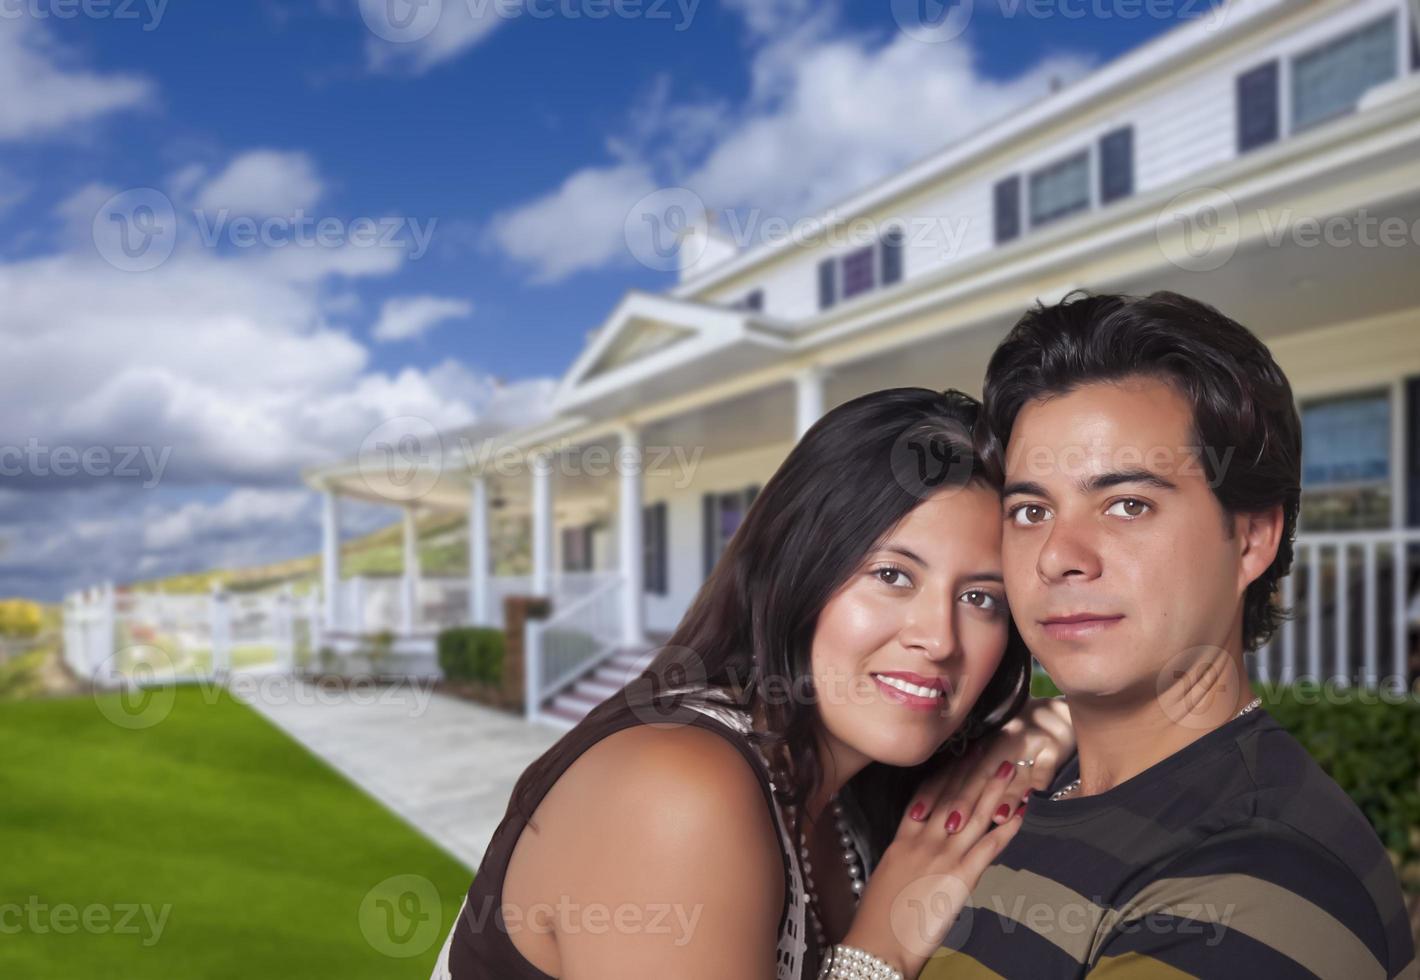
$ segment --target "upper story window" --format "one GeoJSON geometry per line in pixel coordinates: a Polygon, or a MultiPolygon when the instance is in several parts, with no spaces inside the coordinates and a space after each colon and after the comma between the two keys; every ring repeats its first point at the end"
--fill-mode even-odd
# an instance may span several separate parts
{"type": "Polygon", "coordinates": [[[1088,208],[1090,203],[1090,171],[1088,151],[1083,151],[1033,172],[1029,178],[1029,210],[1031,225],[1035,227],[1056,219],[1088,208]]]}
{"type": "Polygon", "coordinates": [[[1240,153],[1276,141],[1282,134],[1282,91],[1288,92],[1287,132],[1292,133],[1353,111],[1365,92],[1396,77],[1400,61],[1398,43],[1399,25],[1396,13],[1391,13],[1285,59],[1276,59],[1254,67],[1238,76],[1236,84],[1237,112],[1237,146],[1240,153]]]}
{"type": "Polygon", "coordinates": [[[877,287],[891,285],[901,280],[903,273],[904,234],[900,228],[890,228],[884,232],[878,242],[858,248],[842,256],[822,260],[818,265],[819,309],[827,309],[839,301],[853,298],[877,287]]]}
{"type": "Polygon", "coordinates": [[[1039,227],[1063,217],[1130,196],[1134,193],[1134,135],[1132,125],[1105,132],[1096,142],[1029,173],[1023,182],[1021,175],[1011,175],[996,182],[993,188],[993,211],[994,241],[999,244],[1012,240],[1027,230],[1039,227]]]}
{"type": "Polygon", "coordinates": [[[731,304],[730,309],[753,311],[762,311],[764,302],[764,293],[762,289],[755,289],[740,299],[731,304]]]}
{"type": "Polygon", "coordinates": [[[1294,131],[1351,111],[1366,91],[1395,77],[1397,69],[1397,18],[1392,14],[1294,57],[1291,64],[1291,122],[1294,131]]]}

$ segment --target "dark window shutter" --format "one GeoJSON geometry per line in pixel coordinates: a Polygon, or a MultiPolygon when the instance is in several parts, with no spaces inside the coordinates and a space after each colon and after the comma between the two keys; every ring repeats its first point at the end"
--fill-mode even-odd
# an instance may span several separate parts
{"type": "Polygon", "coordinates": [[[1410,66],[1412,70],[1420,71],[1420,34],[1414,25],[1409,31],[1410,45],[1410,66]]]}
{"type": "Polygon", "coordinates": [[[1279,63],[1275,60],[1244,73],[1237,78],[1237,151],[1241,153],[1276,140],[1279,135],[1280,110],[1279,103],[1279,63]]]}
{"type": "Polygon", "coordinates": [[[995,242],[999,244],[1016,238],[1020,233],[1020,176],[1014,175],[996,183],[994,189],[994,224],[995,242]]]}
{"type": "Polygon", "coordinates": [[[1133,139],[1133,128],[1126,126],[1106,134],[1101,138],[1099,148],[1100,170],[1100,203],[1104,204],[1130,195],[1134,192],[1133,139]]]}
{"type": "Polygon", "coordinates": [[[830,258],[819,262],[818,271],[819,309],[826,309],[834,305],[837,297],[836,288],[836,261],[830,258]]]}
{"type": "Polygon", "coordinates": [[[757,289],[748,294],[743,303],[745,309],[752,311],[761,311],[763,308],[764,295],[762,290],[757,289]]]}
{"type": "Polygon", "coordinates": [[[1406,483],[1408,490],[1408,526],[1420,528],[1420,376],[1407,378],[1405,385],[1405,411],[1407,418],[1408,443],[1404,447],[1404,458],[1394,464],[1402,468],[1401,472],[1406,474],[1406,483]]]}
{"type": "Polygon", "coordinates": [[[902,230],[894,228],[885,232],[880,244],[881,254],[881,283],[885,286],[891,285],[901,280],[903,268],[903,252],[904,236],[902,230]]]}
{"type": "Polygon", "coordinates": [[[643,509],[643,587],[645,592],[660,595],[666,595],[668,579],[666,539],[666,522],[667,506],[665,502],[659,502],[643,509]]]}

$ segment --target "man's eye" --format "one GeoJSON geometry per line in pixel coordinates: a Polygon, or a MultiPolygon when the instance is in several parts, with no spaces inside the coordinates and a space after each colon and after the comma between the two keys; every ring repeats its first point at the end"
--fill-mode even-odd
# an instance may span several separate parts
{"type": "Polygon", "coordinates": [[[1112,515],[1132,519],[1142,516],[1151,508],[1148,503],[1132,498],[1126,498],[1113,503],[1105,513],[1112,515]]]}
{"type": "Polygon", "coordinates": [[[1013,523],[1019,526],[1026,526],[1040,523],[1048,519],[1049,512],[1045,507],[1035,504],[1023,504],[1012,508],[1009,515],[1013,523]]]}

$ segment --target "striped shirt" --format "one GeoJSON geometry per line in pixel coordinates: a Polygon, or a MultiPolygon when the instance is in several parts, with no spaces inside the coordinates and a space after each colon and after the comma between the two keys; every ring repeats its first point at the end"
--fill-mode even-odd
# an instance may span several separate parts
{"type": "MultiPolygon", "coordinates": [[[[988,977],[1029,978],[1196,977],[1259,980],[1312,976],[1364,980],[1416,977],[1414,943],[1397,876],[1375,833],[1358,808],[1276,721],[1260,709],[1226,724],[1104,794],[1051,801],[1048,792],[1031,794],[1022,828],[983,878],[945,942],[919,976],[924,980],[988,977]]],[[[1052,791],[1078,777],[1078,759],[1061,768],[1052,791]]]]}

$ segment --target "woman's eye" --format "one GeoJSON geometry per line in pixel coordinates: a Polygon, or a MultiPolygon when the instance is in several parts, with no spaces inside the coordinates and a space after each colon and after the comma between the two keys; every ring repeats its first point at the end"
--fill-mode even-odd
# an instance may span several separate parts
{"type": "Polygon", "coordinates": [[[1132,498],[1125,498],[1112,504],[1106,513],[1115,516],[1123,517],[1129,519],[1140,517],[1150,509],[1150,505],[1142,501],[1132,498]]]}
{"type": "Polygon", "coordinates": [[[971,605],[993,612],[999,605],[997,598],[990,593],[980,590],[970,590],[960,597],[971,605]]]}
{"type": "Polygon", "coordinates": [[[881,582],[887,585],[900,588],[910,587],[910,580],[904,570],[890,566],[875,569],[874,574],[881,582]]]}
{"type": "Polygon", "coordinates": [[[1049,512],[1045,507],[1037,504],[1022,504],[1012,509],[1009,514],[1013,523],[1019,526],[1026,526],[1040,523],[1047,519],[1049,512]]]}

